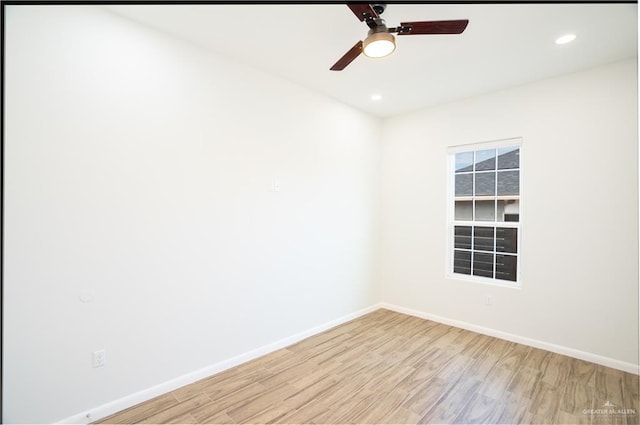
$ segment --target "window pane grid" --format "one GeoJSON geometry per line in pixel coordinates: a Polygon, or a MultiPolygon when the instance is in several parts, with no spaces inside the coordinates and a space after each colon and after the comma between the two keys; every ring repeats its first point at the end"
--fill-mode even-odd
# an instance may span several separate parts
{"type": "Polygon", "coordinates": [[[510,147],[463,152],[455,154],[455,167],[454,171],[455,191],[453,199],[454,213],[453,221],[454,229],[453,236],[454,240],[452,268],[454,273],[505,281],[516,281],[517,272],[519,233],[520,174],[519,161],[520,147],[510,147]]]}
{"type": "Polygon", "coordinates": [[[469,275],[515,281],[517,251],[518,229],[514,227],[508,228],[497,226],[460,226],[456,225],[454,229],[455,248],[454,253],[454,272],[469,275]]]}

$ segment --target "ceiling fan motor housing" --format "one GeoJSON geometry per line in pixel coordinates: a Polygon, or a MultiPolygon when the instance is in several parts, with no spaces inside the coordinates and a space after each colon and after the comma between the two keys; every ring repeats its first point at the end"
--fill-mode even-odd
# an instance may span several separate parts
{"type": "Polygon", "coordinates": [[[384,32],[388,32],[388,29],[383,19],[379,18],[374,21],[376,21],[376,25],[371,27],[368,32],[368,36],[370,36],[376,33],[384,32]]]}
{"type": "Polygon", "coordinates": [[[380,3],[373,3],[375,4],[371,4],[371,6],[375,12],[379,15],[381,15],[385,10],[387,6],[386,4],[380,3]]]}

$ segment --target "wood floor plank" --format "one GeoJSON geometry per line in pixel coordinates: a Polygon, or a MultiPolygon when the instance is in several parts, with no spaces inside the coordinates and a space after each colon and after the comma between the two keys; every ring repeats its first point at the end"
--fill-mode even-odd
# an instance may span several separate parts
{"type": "Polygon", "coordinates": [[[531,400],[525,397],[521,397],[517,394],[513,393],[507,393],[500,401],[500,406],[498,409],[498,413],[493,417],[492,422],[496,424],[515,424],[526,423],[524,419],[527,413],[527,409],[531,402],[531,400]]]}
{"type": "Polygon", "coordinates": [[[476,392],[453,421],[453,423],[470,424],[480,424],[493,423],[491,419],[495,417],[499,414],[500,404],[497,400],[486,396],[478,392],[476,392]]]}
{"type": "Polygon", "coordinates": [[[242,420],[238,420],[237,423],[255,424],[278,423],[280,422],[278,421],[293,410],[294,410],[294,406],[289,404],[286,401],[277,403],[257,413],[242,420]]]}
{"type": "Polygon", "coordinates": [[[566,383],[568,379],[571,366],[571,361],[572,359],[566,356],[555,353],[549,353],[547,362],[541,378],[542,381],[550,385],[557,387],[563,387],[566,383]]]}
{"type": "Polygon", "coordinates": [[[522,345],[523,344],[512,343],[502,357],[497,361],[496,366],[502,368],[513,371],[519,368],[528,354],[528,352],[533,348],[522,345]]]}
{"type": "MultiPolygon", "coordinates": [[[[237,391],[247,391],[247,387],[253,386],[257,383],[274,375],[261,367],[255,370],[251,371],[244,371],[235,378],[233,371],[228,373],[224,372],[219,375],[219,379],[210,379],[202,381],[202,393],[207,394],[213,401],[224,397],[237,391]]],[[[259,389],[264,387],[255,387],[259,389]]]]}
{"type": "Polygon", "coordinates": [[[333,391],[326,392],[322,395],[318,397],[317,401],[328,407],[334,407],[340,404],[350,401],[349,399],[355,396],[365,390],[367,383],[371,380],[373,375],[360,373],[352,376],[331,376],[336,382],[333,391]]]}
{"type": "Polygon", "coordinates": [[[149,417],[163,411],[168,408],[175,406],[179,404],[178,400],[170,393],[168,393],[152,399],[110,416],[100,421],[99,423],[120,424],[140,423],[149,417]]]}
{"type": "MultiPolygon", "coordinates": [[[[237,424],[237,421],[227,415],[223,410],[214,414],[207,416],[203,419],[196,418],[196,423],[201,424],[237,424]]],[[[191,415],[194,417],[195,419],[195,415],[191,415]]]]}
{"type": "Polygon", "coordinates": [[[433,377],[428,380],[415,386],[412,390],[412,394],[402,405],[402,407],[419,415],[422,417],[432,408],[449,388],[449,383],[437,377],[433,377]]]}
{"type": "Polygon", "coordinates": [[[300,390],[305,390],[313,387],[320,383],[329,379],[335,375],[340,375],[339,368],[343,367],[343,363],[336,361],[324,363],[321,367],[315,367],[311,369],[311,371],[303,375],[300,375],[289,381],[289,383],[300,390]]]}
{"type": "Polygon", "coordinates": [[[328,410],[326,414],[317,417],[313,422],[328,424],[343,424],[360,423],[359,418],[366,414],[378,400],[378,394],[363,388],[362,390],[354,394],[328,410]]]}
{"type": "Polygon", "coordinates": [[[624,395],[627,391],[625,388],[627,380],[624,372],[609,368],[600,365],[596,365],[594,394],[593,401],[593,409],[599,409],[604,412],[594,414],[592,421],[595,424],[607,423],[634,424],[638,424],[638,413],[637,408],[633,408],[634,400],[637,405],[637,400],[630,399],[624,395]]]}
{"type": "MultiPolygon", "coordinates": [[[[407,397],[407,392],[394,389],[388,392],[384,391],[376,392],[377,398],[376,402],[371,405],[370,408],[360,414],[357,418],[357,422],[362,424],[379,423],[404,423],[398,421],[402,418],[406,418],[408,411],[402,408],[403,403],[407,397]]],[[[420,419],[418,414],[413,414],[414,421],[420,419]]]]}
{"type": "Polygon", "coordinates": [[[576,414],[571,414],[564,411],[560,411],[558,418],[558,424],[564,424],[587,425],[591,424],[591,415],[578,413],[576,414]]]}
{"type": "Polygon", "coordinates": [[[226,409],[230,408],[236,405],[246,403],[247,401],[259,396],[267,391],[267,388],[257,383],[250,383],[230,393],[220,393],[219,391],[209,392],[205,390],[204,394],[208,395],[212,399],[212,403],[197,408],[190,412],[200,423],[208,423],[211,419],[226,411],[226,409]]]}
{"type": "Polygon", "coordinates": [[[527,366],[521,366],[514,374],[506,389],[510,393],[526,399],[531,400],[536,390],[542,374],[539,370],[533,369],[527,366]]]}
{"type": "MultiPolygon", "coordinates": [[[[334,385],[328,391],[319,391],[316,397],[311,402],[303,396],[297,399],[302,404],[294,408],[296,409],[276,421],[279,423],[311,423],[326,415],[331,408],[336,406],[351,396],[363,390],[371,376],[360,374],[353,376],[336,376],[330,375],[326,378],[334,385]]],[[[291,404],[296,394],[282,401],[291,404]]]]}
{"type": "Polygon", "coordinates": [[[380,422],[376,422],[372,421],[367,423],[372,424],[378,424],[376,423],[385,424],[416,424],[420,423],[421,415],[418,414],[410,410],[401,407],[387,414],[380,422]]]}
{"type": "Polygon", "coordinates": [[[526,366],[534,370],[541,371],[539,372],[544,373],[549,363],[552,353],[548,351],[532,348],[527,354],[525,361],[526,366]]]}
{"type": "Polygon", "coordinates": [[[463,332],[459,338],[454,342],[459,354],[471,359],[475,360],[485,352],[487,344],[491,342],[493,338],[481,334],[477,334],[473,332],[463,332]]]}
{"type": "Polygon", "coordinates": [[[534,419],[546,423],[555,423],[559,414],[561,398],[563,392],[562,389],[543,382],[541,382],[537,387],[529,411],[534,419]]]}
{"type": "Polygon", "coordinates": [[[588,385],[585,385],[574,380],[569,380],[565,386],[564,392],[560,406],[560,410],[571,415],[578,415],[586,409],[594,408],[595,388],[588,385]]]}
{"type": "Polygon", "coordinates": [[[183,402],[196,396],[203,393],[203,389],[204,383],[202,380],[193,383],[189,385],[184,386],[173,391],[171,393],[179,402],[183,402]]]}
{"type": "Polygon", "coordinates": [[[170,423],[191,413],[188,413],[197,408],[208,404],[212,402],[208,396],[204,394],[199,394],[183,402],[174,405],[170,407],[144,419],[139,423],[148,424],[170,423]]]}
{"type": "Polygon", "coordinates": [[[513,379],[516,372],[502,367],[495,366],[490,372],[488,376],[482,381],[482,384],[478,392],[491,399],[498,400],[504,395],[513,379]]]}
{"type": "Polygon", "coordinates": [[[244,422],[248,419],[261,413],[269,409],[272,405],[277,404],[299,390],[287,383],[282,383],[275,386],[266,387],[267,390],[256,396],[244,401],[237,403],[226,409],[227,414],[239,422],[244,422]]]}
{"type": "Polygon", "coordinates": [[[584,385],[588,385],[595,386],[595,378],[597,367],[597,365],[580,359],[571,359],[571,365],[569,373],[569,379],[578,381],[584,385]]]}
{"type": "Polygon", "coordinates": [[[254,364],[253,362],[249,362],[249,363],[231,368],[209,377],[203,379],[197,382],[204,388],[212,388],[220,386],[238,387],[247,382],[252,382],[260,379],[273,374],[263,367],[254,364]],[[251,368],[247,365],[251,363],[251,368]]]}
{"type": "Polygon", "coordinates": [[[100,423],[215,423],[222,424],[255,423],[308,424],[318,423],[401,424],[433,423],[542,424],[638,424],[638,412],[640,385],[638,376],[538,349],[387,310],[381,309],[287,347],[209,377],[103,419],[100,423]],[[610,413],[602,409],[611,406],[627,410],[610,413]]]}
{"type": "Polygon", "coordinates": [[[191,415],[187,413],[187,414],[177,417],[167,422],[169,424],[198,424],[197,420],[191,415]]]}
{"type": "Polygon", "coordinates": [[[377,365],[382,368],[382,372],[374,375],[372,379],[366,384],[366,388],[375,392],[386,392],[384,391],[392,390],[409,375],[414,372],[414,368],[399,364],[394,366],[390,365],[386,365],[377,365]]]}
{"type": "Polygon", "coordinates": [[[297,386],[298,391],[283,399],[283,401],[289,405],[295,406],[299,408],[313,402],[330,392],[336,391],[337,380],[329,375],[301,389],[297,386]]]}
{"type": "Polygon", "coordinates": [[[466,405],[473,397],[478,390],[482,382],[477,379],[461,379],[461,381],[447,391],[426,413],[421,419],[419,423],[453,423],[456,418],[461,412],[466,405]]]}
{"type": "Polygon", "coordinates": [[[487,377],[498,361],[507,350],[510,344],[508,341],[501,340],[493,338],[487,344],[483,345],[480,351],[480,354],[473,359],[467,373],[470,378],[475,378],[483,380],[487,377]]]}
{"type": "Polygon", "coordinates": [[[287,368],[282,368],[277,372],[276,372],[256,381],[267,387],[267,388],[292,381],[301,376],[305,376],[313,372],[313,370],[321,369],[315,362],[309,361],[304,361],[299,363],[289,365],[287,368]]]}
{"type": "Polygon", "coordinates": [[[288,413],[274,421],[273,423],[286,424],[300,424],[315,423],[315,419],[326,414],[330,407],[326,404],[322,403],[307,403],[305,405],[293,408],[288,413]]]}
{"type": "Polygon", "coordinates": [[[640,376],[631,374],[629,373],[625,373],[623,378],[624,382],[623,390],[624,394],[625,406],[636,411],[639,416],[640,414],[640,376]]]}
{"type": "Polygon", "coordinates": [[[440,378],[453,385],[465,372],[470,366],[469,360],[466,356],[458,354],[458,353],[449,349],[448,350],[452,355],[448,361],[438,370],[437,375],[440,378]]]}
{"type": "Polygon", "coordinates": [[[624,384],[624,373],[620,371],[609,368],[599,365],[597,365],[595,375],[595,398],[598,400],[603,400],[608,401],[619,406],[623,406],[624,404],[623,388],[624,384]]]}

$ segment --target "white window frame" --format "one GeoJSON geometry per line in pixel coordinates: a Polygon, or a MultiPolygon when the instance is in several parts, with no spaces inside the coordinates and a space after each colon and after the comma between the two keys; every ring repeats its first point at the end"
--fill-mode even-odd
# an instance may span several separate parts
{"type": "MultiPolygon", "coordinates": [[[[459,280],[518,289],[522,287],[521,271],[522,267],[522,250],[523,184],[522,165],[523,161],[523,145],[521,137],[484,142],[447,147],[447,165],[446,169],[447,175],[447,248],[445,277],[449,279],[459,280]],[[455,206],[455,153],[516,146],[520,148],[519,181],[519,222],[497,222],[497,217],[493,221],[475,221],[475,216],[473,221],[458,221],[454,220],[455,206]],[[517,228],[517,253],[508,255],[517,255],[516,281],[510,281],[473,275],[454,273],[454,225],[471,226],[504,227],[517,228]]],[[[498,196],[490,198],[499,200],[503,198],[513,199],[513,196],[502,197],[498,196]]]]}

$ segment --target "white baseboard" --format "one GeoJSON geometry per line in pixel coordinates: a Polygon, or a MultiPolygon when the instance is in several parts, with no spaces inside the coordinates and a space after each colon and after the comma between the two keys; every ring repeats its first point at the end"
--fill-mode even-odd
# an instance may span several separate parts
{"type": "Polygon", "coordinates": [[[457,320],[447,318],[415,310],[386,303],[380,303],[380,308],[382,308],[409,315],[476,332],[482,334],[537,348],[602,365],[638,375],[640,371],[639,365],[618,360],[579,350],[542,341],[489,328],[457,320]]]}
{"type": "Polygon", "coordinates": [[[66,418],[57,422],[67,424],[84,424],[101,419],[122,410],[197,381],[238,365],[286,347],[307,338],[381,308],[381,304],[377,304],[341,317],[277,341],[184,375],[175,378],[146,389],[66,418]]]}

